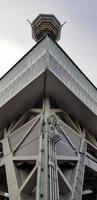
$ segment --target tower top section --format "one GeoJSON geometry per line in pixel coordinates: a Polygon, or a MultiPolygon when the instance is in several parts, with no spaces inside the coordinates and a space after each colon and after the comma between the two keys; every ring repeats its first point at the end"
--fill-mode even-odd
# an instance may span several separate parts
{"type": "Polygon", "coordinates": [[[60,39],[61,25],[57,18],[53,15],[47,14],[39,14],[32,23],[31,25],[32,27],[32,38],[37,42],[41,39],[46,35],[49,35],[53,40],[58,41],[60,39]]]}

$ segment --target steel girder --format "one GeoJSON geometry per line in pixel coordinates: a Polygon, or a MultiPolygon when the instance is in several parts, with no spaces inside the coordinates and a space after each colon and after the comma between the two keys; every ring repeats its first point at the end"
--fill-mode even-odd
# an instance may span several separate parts
{"type": "Polygon", "coordinates": [[[48,200],[79,200],[86,197],[85,191],[88,191],[91,187],[91,191],[96,194],[96,189],[92,183],[87,183],[87,177],[89,177],[90,172],[86,169],[91,169],[96,173],[97,170],[96,157],[87,150],[89,149],[93,152],[91,148],[95,150],[95,146],[86,140],[86,130],[81,127],[78,122],[74,122],[67,113],[66,113],[59,108],[51,109],[49,100],[46,98],[44,101],[42,109],[38,108],[33,108],[28,112],[24,113],[18,120],[14,121],[10,124],[4,130],[4,138],[0,142],[0,194],[4,200],[4,198],[12,200],[26,200],[24,199],[33,200],[41,200],[39,199],[48,200]]]}

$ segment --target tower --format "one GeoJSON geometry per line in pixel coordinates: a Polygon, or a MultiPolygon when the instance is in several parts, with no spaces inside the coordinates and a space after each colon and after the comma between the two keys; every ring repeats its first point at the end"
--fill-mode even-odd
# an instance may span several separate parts
{"type": "Polygon", "coordinates": [[[20,200],[88,200],[96,200],[97,196],[97,188],[96,184],[97,178],[97,90],[94,86],[70,58],[56,42],[60,39],[61,25],[54,15],[46,15],[40,14],[33,22],[31,25],[32,29],[32,37],[37,41],[36,45],[1,78],[0,83],[0,193],[1,199],[20,200]]]}

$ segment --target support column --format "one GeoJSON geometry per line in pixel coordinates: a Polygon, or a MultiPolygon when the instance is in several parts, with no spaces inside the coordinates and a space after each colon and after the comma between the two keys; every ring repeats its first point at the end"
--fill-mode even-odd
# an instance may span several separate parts
{"type": "Polygon", "coordinates": [[[38,166],[37,181],[36,200],[59,200],[59,196],[58,179],[57,167],[56,150],[56,143],[60,140],[60,136],[58,131],[57,130],[58,122],[58,118],[55,114],[50,111],[50,103],[48,98],[46,98],[45,100],[44,98],[43,108],[43,112],[41,117],[41,121],[39,145],[39,149],[38,166]]]}
{"type": "Polygon", "coordinates": [[[82,198],[82,193],[83,185],[84,177],[85,165],[85,161],[87,146],[87,144],[84,138],[82,138],[82,140],[80,148],[79,155],[78,155],[79,157],[77,165],[76,170],[75,180],[73,189],[74,193],[73,191],[73,198],[71,199],[76,200],[81,200],[82,198]]]}
{"type": "Polygon", "coordinates": [[[50,184],[49,182],[50,190],[50,198],[48,199],[53,200],[59,200],[59,193],[58,178],[57,164],[56,151],[56,144],[60,139],[60,134],[57,130],[58,126],[58,117],[54,114],[56,113],[49,113],[49,115],[47,119],[48,132],[49,146],[49,170],[50,184]]]}
{"type": "Polygon", "coordinates": [[[46,123],[47,113],[46,111],[49,109],[50,106],[49,101],[47,98],[43,100],[43,112],[41,113],[41,117],[40,132],[39,143],[39,147],[38,164],[37,181],[36,196],[36,200],[41,200],[39,199],[43,200],[42,199],[48,200],[49,199],[48,194],[49,194],[48,189],[48,135],[46,123]]]}
{"type": "Polygon", "coordinates": [[[8,187],[9,197],[10,200],[21,200],[19,193],[19,189],[18,187],[17,180],[16,176],[15,171],[13,160],[13,156],[11,151],[10,146],[8,139],[8,137],[6,137],[2,140],[3,146],[4,159],[6,174],[8,187]]]}

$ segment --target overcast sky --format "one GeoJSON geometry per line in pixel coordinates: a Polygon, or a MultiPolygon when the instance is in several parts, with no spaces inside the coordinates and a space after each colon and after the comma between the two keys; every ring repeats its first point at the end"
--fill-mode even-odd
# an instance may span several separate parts
{"type": "Polygon", "coordinates": [[[59,20],[62,24],[66,19],[67,24],[63,27],[60,40],[58,43],[71,58],[86,75],[95,85],[97,88],[97,0],[0,0],[0,77],[20,59],[29,49],[33,47],[35,43],[31,37],[31,30],[29,25],[26,20],[27,18],[32,22],[38,14],[43,13],[47,13],[54,14],[59,20]]]}

